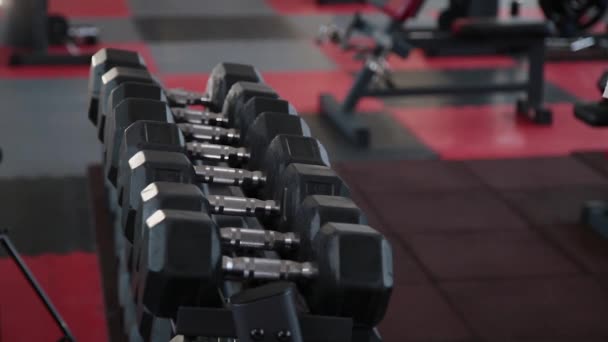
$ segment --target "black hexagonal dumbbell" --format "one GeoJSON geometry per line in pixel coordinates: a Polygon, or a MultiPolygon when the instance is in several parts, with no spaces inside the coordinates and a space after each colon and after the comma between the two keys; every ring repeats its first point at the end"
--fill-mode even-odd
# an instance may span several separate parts
{"type": "MultiPolygon", "coordinates": [[[[224,115],[209,113],[203,120],[200,115],[191,116],[189,108],[179,111],[175,108],[166,111],[172,115],[171,121],[178,122],[185,135],[198,140],[230,144],[235,143],[245,138],[247,130],[250,125],[261,112],[276,112],[296,115],[295,109],[286,101],[278,99],[276,93],[268,86],[243,83],[236,87],[233,93],[237,93],[237,96],[231,95],[229,102],[241,102],[241,105],[234,105],[229,108],[238,108],[238,113],[228,113],[224,115]],[[222,127],[239,128],[239,132],[222,127]],[[235,122],[229,122],[228,118],[232,118],[235,122]]],[[[108,113],[105,121],[112,121],[115,108],[124,100],[131,98],[154,100],[166,102],[166,98],[161,87],[157,85],[135,82],[126,82],[114,89],[108,101],[108,113]]],[[[106,129],[104,124],[104,138],[100,141],[105,142],[109,141],[107,135],[114,133],[112,129],[106,129]]]]}
{"type": "MultiPolygon", "coordinates": [[[[276,135],[268,145],[261,163],[266,179],[263,189],[267,196],[261,197],[272,201],[245,200],[210,196],[209,201],[215,214],[255,215],[276,227],[289,226],[301,201],[310,194],[347,195],[350,191],[335,172],[329,168],[326,154],[322,145],[314,138],[292,135],[276,135]],[[276,208],[282,206],[280,213],[276,208]]],[[[152,135],[144,132],[154,126],[170,128],[170,124],[139,121],[127,129],[123,143],[123,158],[121,164],[119,188],[119,201],[123,212],[122,217],[125,234],[130,237],[133,230],[134,216],[141,200],[140,193],[144,187],[155,181],[164,181],[188,183],[209,181],[209,173],[206,166],[191,166],[185,155],[177,152],[161,152],[162,147],[156,142],[145,147],[146,142],[142,142],[141,138],[150,139],[152,135]],[[170,177],[166,177],[167,172],[160,174],[155,170],[161,166],[167,171],[171,163],[175,164],[170,177]]],[[[242,171],[250,174],[249,179],[260,179],[264,177],[261,172],[242,171]]],[[[157,137],[168,138],[171,134],[161,134],[157,137]]],[[[263,120],[264,114],[257,119],[263,120]]]]}
{"type": "MultiPolygon", "coordinates": [[[[247,133],[254,127],[263,128],[253,125],[261,110],[275,109],[280,110],[290,107],[288,103],[277,99],[242,96],[243,97],[230,97],[236,101],[242,101],[249,99],[242,109],[238,113],[239,120],[245,123],[240,130],[224,129],[207,126],[188,124],[178,124],[182,135],[194,142],[188,146],[198,153],[200,158],[227,159],[237,164],[241,159],[248,159],[250,154],[240,149],[212,144],[208,141],[216,142],[241,140],[250,147],[253,153],[260,144],[258,139],[247,139],[247,133]],[[259,142],[255,145],[250,143],[254,141],[259,142]]],[[[106,174],[112,183],[116,184],[115,174],[118,168],[118,152],[123,136],[124,130],[131,124],[139,120],[148,120],[164,122],[173,122],[170,112],[165,103],[157,100],[134,98],[127,98],[114,107],[112,114],[107,116],[107,122],[105,132],[104,160],[109,162],[106,165],[106,174]]],[[[283,118],[275,118],[275,122],[267,125],[268,129],[273,129],[277,133],[310,135],[310,130],[304,121],[295,115],[287,115],[283,118]]],[[[275,113],[290,114],[294,113],[276,111],[275,113]]]]}
{"type": "MultiPolygon", "coordinates": [[[[103,140],[106,117],[112,108],[110,102],[113,90],[125,83],[136,83],[154,85],[158,85],[158,81],[149,73],[138,54],[133,52],[121,50],[111,50],[113,58],[94,58],[91,68],[89,118],[97,126],[99,139],[103,140]],[[137,60],[142,61],[140,65],[131,64],[119,65],[124,60],[137,60]],[[116,54],[125,57],[116,59],[116,54]]],[[[178,92],[162,89],[162,96],[171,107],[178,106],[186,106],[192,104],[203,104],[208,108],[212,108],[222,112],[222,115],[205,111],[180,110],[175,107],[177,120],[199,118],[200,123],[207,122],[223,123],[229,119],[229,113],[224,112],[233,108],[222,108],[232,86],[237,82],[249,82],[254,88],[256,83],[262,82],[261,76],[252,66],[229,63],[221,63],[213,69],[208,81],[207,98],[191,93],[178,92]]],[[[102,50],[97,53],[108,57],[108,51],[102,50]]],[[[266,90],[262,86],[262,93],[266,90]]],[[[119,104],[115,100],[114,105],[119,104]]]]}
{"type": "MultiPolygon", "coordinates": [[[[366,220],[360,209],[349,198],[330,196],[312,195],[306,197],[298,211],[296,222],[291,232],[284,232],[226,227],[219,228],[219,234],[223,249],[232,250],[263,249],[280,251],[282,255],[288,258],[304,261],[309,260],[314,256],[313,244],[323,225],[329,222],[335,222],[355,224],[365,224],[366,220]]],[[[151,216],[158,210],[164,209],[175,210],[184,210],[209,213],[209,199],[205,197],[197,186],[190,184],[158,182],[151,184],[143,190],[141,194],[142,200],[135,221],[133,248],[134,254],[132,260],[131,272],[134,274],[132,288],[141,297],[142,282],[146,280],[140,274],[140,266],[147,263],[148,238],[149,230],[146,226],[146,218],[151,216]]],[[[365,318],[365,315],[379,316],[379,312],[371,310],[356,312],[357,317],[363,320],[369,320],[377,318],[365,318]]],[[[310,303],[318,303],[318,293],[307,290],[306,295],[310,303]]],[[[210,301],[214,298],[210,294],[206,300],[210,301]]],[[[325,313],[329,312],[330,308],[325,308],[325,313]]]]}
{"type": "MultiPolygon", "coordinates": [[[[112,114],[113,108],[120,104],[121,100],[130,97],[145,98],[166,101],[169,107],[172,102],[166,98],[166,91],[161,88],[156,81],[146,70],[121,67],[111,69],[102,76],[102,85],[97,119],[98,137],[103,143],[107,116],[112,114]],[[119,90],[121,85],[136,83],[137,85],[132,85],[126,89],[119,90]],[[143,86],[146,85],[159,87],[156,92],[143,86]]],[[[273,98],[278,98],[277,94],[269,87],[263,83],[245,82],[238,82],[233,85],[242,84],[233,90],[232,86],[226,95],[222,106],[221,113],[212,113],[205,111],[193,112],[188,110],[182,111],[174,109],[176,121],[188,120],[201,123],[213,121],[222,124],[235,119],[232,115],[241,108],[250,97],[257,96],[273,98]],[[199,120],[192,120],[197,116],[199,120]]]]}
{"type": "MultiPolygon", "coordinates": [[[[233,249],[262,249],[277,250],[286,258],[297,260],[304,262],[318,257],[314,244],[323,227],[330,222],[348,223],[355,225],[366,225],[366,220],[364,214],[349,198],[334,196],[316,195],[309,195],[300,205],[292,227],[292,231],[284,232],[223,227],[219,229],[220,239],[224,248],[233,249]]],[[[142,193],[143,200],[137,214],[135,227],[134,254],[132,269],[134,274],[138,274],[140,265],[147,262],[140,260],[147,249],[148,231],[145,226],[145,219],[161,208],[208,212],[207,201],[197,187],[192,185],[159,182],[150,184],[142,193]]],[[[345,314],[346,308],[328,304],[323,292],[319,293],[316,287],[304,289],[304,295],[314,311],[324,314],[345,314]]],[[[380,321],[385,310],[380,305],[380,310],[355,310],[347,314],[361,321],[380,321]]],[[[365,262],[360,262],[360,271],[365,272],[365,266],[376,267],[365,262]]],[[[337,272],[344,271],[343,279],[348,279],[348,269],[342,268],[337,272]]],[[[389,291],[382,296],[390,296],[390,287],[387,283],[383,291],[389,291]]],[[[136,276],[136,281],[143,281],[142,277],[136,276]]]]}
{"type": "MultiPolygon", "coordinates": [[[[263,113],[250,125],[249,134],[244,142],[247,148],[249,159],[248,166],[257,170],[236,169],[223,167],[207,166],[201,166],[196,168],[197,177],[200,182],[233,185],[243,185],[247,188],[254,189],[248,194],[265,198],[274,198],[276,184],[265,184],[278,178],[274,176],[287,162],[282,159],[286,157],[287,146],[277,146],[271,151],[276,151],[276,156],[266,150],[271,141],[279,134],[299,135],[306,136],[310,135],[307,125],[299,117],[289,116],[278,113],[263,113]],[[260,191],[255,191],[256,186],[260,191]]],[[[112,171],[112,164],[106,164],[108,175],[113,182],[112,174],[128,175],[119,169],[127,167],[126,160],[133,156],[136,152],[149,146],[153,149],[159,149],[171,151],[183,151],[183,138],[175,125],[149,122],[137,122],[125,132],[123,143],[118,171],[112,171]]],[[[185,144],[187,150],[192,158],[218,157],[214,154],[218,146],[195,144],[185,144]]],[[[299,163],[320,164],[328,164],[325,152],[321,147],[319,157],[313,156],[313,160],[300,158],[299,163]]],[[[336,174],[327,168],[317,168],[313,170],[309,168],[311,175],[316,174],[319,178],[328,175],[332,177],[336,174]]],[[[307,139],[300,145],[297,138],[291,138],[292,148],[302,147],[307,148],[307,139]]],[[[119,181],[118,184],[125,184],[129,181],[119,181]]],[[[119,191],[120,203],[122,202],[121,191],[119,191]]],[[[114,165],[115,159],[109,157],[114,165]]],[[[234,149],[225,150],[240,151],[234,149]]]]}
{"type": "Polygon", "coordinates": [[[173,317],[180,305],[205,305],[207,300],[214,301],[220,282],[226,279],[268,281],[283,279],[298,282],[316,297],[315,307],[311,309],[320,314],[353,317],[355,323],[373,326],[383,317],[392,288],[392,257],[389,245],[382,235],[368,226],[343,223],[326,223],[312,241],[313,259],[303,262],[295,262],[290,260],[246,257],[229,257],[222,254],[222,240],[218,226],[203,212],[161,209],[153,213],[145,222],[147,234],[147,244],[142,251],[146,256],[140,260],[141,303],[154,314],[163,317],[173,317]]]}
{"type": "MultiPolygon", "coordinates": [[[[92,58],[89,81],[89,117],[94,124],[98,121],[97,115],[99,107],[99,98],[109,96],[109,91],[103,91],[104,84],[111,81],[119,83],[134,81],[141,81],[148,83],[152,77],[147,72],[147,67],[144,60],[138,53],[133,51],[109,48],[105,48],[98,51],[92,58]],[[105,80],[101,79],[104,74],[116,67],[143,70],[147,73],[132,72],[127,74],[134,77],[130,79],[121,77],[119,81],[114,76],[105,80]]],[[[185,106],[193,104],[202,104],[212,107],[216,110],[221,109],[226,95],[234,83],[241,81],[254,82],[259,82],[263,81],[258,71],[250,65],[231,63],[219,63],[212,71],[207,83],[206,95],[177,89],[173,90],[166,90],[166,94],[172,106],[185,106]]]]}

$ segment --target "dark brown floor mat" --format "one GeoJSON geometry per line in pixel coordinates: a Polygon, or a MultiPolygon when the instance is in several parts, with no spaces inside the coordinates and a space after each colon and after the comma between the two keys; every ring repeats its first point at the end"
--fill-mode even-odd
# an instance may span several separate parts
{"type": "Polygon", "coordinates": [[[605,318],[608,313],[608,241],[579,224],[580,206],[588,199],[608,199],[608,163],[601,154],[578,154],[572,157],[493,160],[459,162],[437,161],[405,161],[341,164],[338,169],[353,189],[356,201],[369,212],[371,224],[387,235],[394,249],[395,289],[387,315],[381,326],[381,332],[387,341],[608,341],[608,326],[605,318]]]}

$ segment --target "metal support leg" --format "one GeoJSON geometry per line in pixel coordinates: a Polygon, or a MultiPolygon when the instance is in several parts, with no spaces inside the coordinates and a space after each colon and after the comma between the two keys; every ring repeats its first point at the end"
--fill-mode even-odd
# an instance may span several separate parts
{"type": "Polygon", "coordinates": [[[371,82],[375,74],[370,62],[367,62],[364,68],[359,72],[353,85],[342,104],[339,104],[335,98],[328,94],[321,94],[320,100],[321,114],[329,119],[338,131],[354,144],[365,147],[369,146],[370,140],[369,128],[354,114],[357,105],[360,99],[365,96],[371,82]]]}
{"type": "Polygon", "coordinates": [[[544,108],[544,75],[545,47],[544,40],[541,40],[529,48],[528,53],[528,78],[527,97],[525,101],[519,101],[517,107],[518,114],[524,115],[529,119],[538,124],[543,124],[547,125],[552,123],[552,114],[548,109],[544,108]]]}
{"type": "Polygon", "coordinates": [[[45,306],[45,307],[56,323],[64,335],[59,341],[73,342],[75,339],[66,323],[54,306],[31,272],[6,234],[0,231],[0,242],[5,248],[20,270],[28,282],[45,306]]]}

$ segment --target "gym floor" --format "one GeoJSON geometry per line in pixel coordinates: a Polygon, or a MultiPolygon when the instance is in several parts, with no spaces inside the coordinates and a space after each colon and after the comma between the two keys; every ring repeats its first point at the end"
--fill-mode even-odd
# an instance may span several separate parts
{"type": "MultiPolygon", "coordinates": [[[[328,92],[343,98],[360,63],[331,47],[317,47],[313,40],[319,26],[337,16],[347,18],[358,6],[317,8],[312,0],[50,0],[51,11],[68,15],[76,23],[90,23],[101,28],[102,45],[138,50],[167,85],[204,90],[208,73],[220,60],[256,64],[269,84],[295,105],[328,148],[337,168],[351,186],[358,204],[368,212],[372,226],[386,234],[392,243],[397,278],[391,304],[380,329],[386,341],[428,342],[483,341],[578,341],[608,341],[608,242],[578,224],[579,209],[585,200],[608,198],[608,166],[601,151],[608,148],[608,131],[590,128],[573,119],[572,102],[599,99],[595,81],[608,65],[605,61],[549,63],[546,67],[546,98],[554,114],[554,125],[544,128],[514,119],[514,95],[426,97],[363,101],[360,114],[374,127],[372,148],[363,151],[349,146],[317,116],[319,92],[328,92]]],[[[0,101],[2,108],[0,143],[5,155],[0,170],[0,227],[9,228],[13,241],[80,341],[108,341],[85,168],[100,162],[100,146],[86,117],[88,67],[34,67],[11,69],[6,66],[7,48],[0,49],[0,101]]],[[[502,57],[452,57],[428,59],[416,51],[408,60],[389,59],[400,84],[438,84],[511,79],[519,76],[517,61],[502,57]]],[[[51,341],[60,335],[50,319],[8,258],[0,258],[0,341],[51,341]]],[[[416,22],[430,24],[447,1],[430,0],[416,22]]],[[[541,15],[533,5],[523,8],[525,16],[541,15]]],[[[375,20],[384,20],[376,12],[362,9],[375,20]]]]}

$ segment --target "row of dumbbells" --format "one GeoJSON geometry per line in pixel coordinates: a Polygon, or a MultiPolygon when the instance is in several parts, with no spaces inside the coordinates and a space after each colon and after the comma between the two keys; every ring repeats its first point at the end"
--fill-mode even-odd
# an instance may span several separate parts
{"type": "Polygon", "coordinates": [[[223,306],[222,282],[236,280],[252,285],[267,281],[286,280],[297,283],[310,311],[315,314],[352,317],[357,325],[375,326],[383,316],[392,290],[392,259],[389,245],[382,235],[365,224],[364,214],[348,197],[348,188],[332,169],[323,146],[311,136],[309,128],[291,106],[266,85],[258,72],[252,66],[223,63],[214,68],[208,82],[206,94],[166,89],[150,75],[139,55],[128,51],[105,49],[94,55],[91,69],[89,118],[95,123],[104,146],[104,171],[116,202],[115,209],[119,230],[125,238],[121,248],[123,268],[129,276],[120,281],[128,283],[133,298],[122,298],[126,308],[128,300],[135,301],[134,312],[136,331],[125,328],[133,339],[153,339],[151,319],[174,319],[179,306],[223,306]],[[251,218],[261,223],[264,229],[230,225],[230,216],[251,218]],[[237,187],[239,196],[225,194],[227,189],[237,187]],[[192,109],[192,105],[202,105],[204,110],[192,109]]]}

